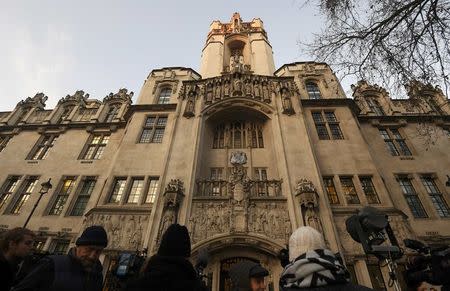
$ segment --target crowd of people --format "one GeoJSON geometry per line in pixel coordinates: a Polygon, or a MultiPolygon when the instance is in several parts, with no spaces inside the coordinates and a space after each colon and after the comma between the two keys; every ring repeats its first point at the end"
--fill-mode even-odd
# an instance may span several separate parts
{"type": "MultiPolygon", "coordinates": [[[[107,234],[102,226],[91,226],[85,229],[67,255],[51,255],[43,257],[36,266],[25,274],[21,270],[21,264],[25,257],[32,252],[35,235],[32,231],[24,228],[16,228],[3,233],[0,243],[0,266],[2,273],[2,282],[0,290],[11,291],[32,291],[37,290],[98,291],[102,290],[103,284],[102,266],[99,259],[101,253],[108,243],[107,234]]],[[[280,278],[279,287],[280,291],[307,290],[372,290],[366,287],[352,284],[349,281],[349,274],[345,267],[326,246],[322,234],[310,227],[299,227],[291,236],[289,242],[289,260],[286,264],[280,278]]],[[[143,268],[139,277],[129,281],[124,288],[128,291],[151,290],[209,290],[189,259],[191,255],[191,243],[187,227],[177,224],[172,224],[163,235],[159,248],[156,254],[150,257],[143,268]]],[[[244,260],[233,265],[229,271],[234,291],[260,291],[267,290],[267,278],[269,271],[256,262],[244,260]]]]}

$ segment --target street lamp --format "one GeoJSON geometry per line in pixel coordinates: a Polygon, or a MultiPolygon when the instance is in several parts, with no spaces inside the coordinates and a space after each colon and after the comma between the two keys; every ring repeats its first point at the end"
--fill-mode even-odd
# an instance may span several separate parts
{"type": "Polygon", "coordinates": [[[52,184],[50,183],[51,179],[50,177],[48,181],[41,184],[41,188],[39,191],[40,196],[39,197],[35,204],[26,221],[24,224],[23,228],[25,228],[26,227],[41,199],[44,194],[48,193],[48,191],[52,188],[52,184]]]}

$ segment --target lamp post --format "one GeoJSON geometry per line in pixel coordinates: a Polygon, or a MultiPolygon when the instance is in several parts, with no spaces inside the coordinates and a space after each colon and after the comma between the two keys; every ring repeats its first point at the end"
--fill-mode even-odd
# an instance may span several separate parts
{"type": "Polygon", "coordinates": [[[48,181],[41,184],[41,188],[39,191],[40,196],[33,207],[33,208],[24,224],[23,228],[25,228],[27,225],[39,203],[43,195],[47,193],[52,188],[52,184],[50,183],[51,179],[50,177],[48,181]]]}

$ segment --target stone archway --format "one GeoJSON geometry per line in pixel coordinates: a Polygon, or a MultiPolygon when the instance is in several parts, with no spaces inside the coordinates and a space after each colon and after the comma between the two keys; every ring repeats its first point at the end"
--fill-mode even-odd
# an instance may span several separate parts
{"type": "Polygon", "coordinates": [[[195,265],[200,250],[207,250],[209,258],[208,264],[204,272],[208,286],[210,290],[223,291],[229,291],[231,283],[228,272],[232,265],[244,259],[260,263],[264,267],[269,270],[270,275],[268,276],[266,281],[271,290],[278,290],[278,283],[282,268],[277,256],[279,251],[284,247],[268,239],[251,235],[228,235],[204,241],[193,246],[192,255],[192,261],[195,265]]]}

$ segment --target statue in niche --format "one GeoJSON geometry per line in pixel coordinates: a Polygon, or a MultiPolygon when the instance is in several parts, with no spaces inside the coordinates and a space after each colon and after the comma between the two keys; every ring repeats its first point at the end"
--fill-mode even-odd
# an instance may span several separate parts
{"type": "Polygon", "coordinates": [[[176,214],[174,209],[169,209],[164,213],[164,217],[163,217],[161,226],[160,231],[158,237],[161,238],[164,233],[170,225],[176,223],[176,214]]]}
{"type": "Polygon", "coordinates": [[[241,94],[242,90],[242,83],[240,79],[236,78],[236,80],[235,78],[233,82],[234,88],[233,95],[237,95],[241,94]]]}
{"type": "Polygon", "coordinates": [[[283,109],[283,113],[290,115],[295,113],[293,109],[291,100],[290,96],[289,91],[287,88],[283,88],[281,89],[282,101],[283,109]]]}
{"type": "Polygon", "coordinates": [[[214,96],[216,100],[220,100],[221,98],[221,85],[220,83],[216,83],[215,85],[215,89],[214,96]]]}
{"type": "Polygon", "coordinates": [[[189,96],[186,105],[184,115],[186,117],[191,117],[195,115],[195,98],[193,90],[192,92],[189,92],[189,96]]]}
{"type": "Polygon", "coordinates": [[[224,96],[229,96],[230,94],[230,86],[228,81],[226,81],[224,85],[224,96]]]}
{"type": "Polygon", "coordinates": [[[248,80],[245,85],[245,94],[248,96],[252,96],[252,84],[250,80],[248,80]]]}
{"type": "Polygon", "coordinates": [[[230,58],[230,72],[232,73],[239,72],[243,72],[244,70],[244,57],[242,56],[242,52],[238,49],[236,49],[232,54],[230,58]]]}
{"type": "Polygon", "coordinates": [[[260,99],[260,87],[258,82],[255,82],[254,87],[254,94],[255,98],[260,99]]]}
{"type": "Polygon", "coordinates": [[[306,207],[305,213],[304,215],[305,219],[305,223],[306,225],[314,228],[318,231],[322,233],[323,233],[322,225],[321,224],[320,219],[316,210],[316,208],[313,204],[308,204],[306,207]]]}
{"type": "Polygon", "coordinates": [[[263,97],[263,101],[267,103],[270,103],[269,88],[268,90],[267,82],[264,82],[263,85],[262,93],[263,97]]]}
{"type": "Polygon", "coordinates": [[[211,103],[213,98],[213,91],[212,84],[208,84],[207,86],[206,99],[206,103],[211,103]]]}

